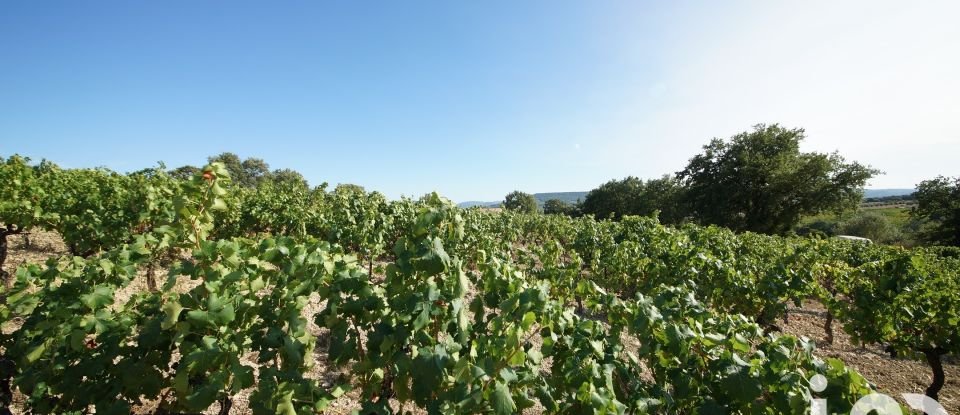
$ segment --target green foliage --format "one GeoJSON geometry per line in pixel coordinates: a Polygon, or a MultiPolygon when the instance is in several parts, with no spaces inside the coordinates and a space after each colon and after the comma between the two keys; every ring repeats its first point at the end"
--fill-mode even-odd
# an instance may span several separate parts
{"type": "Polygon", "coordinates": [[[341,194],[345,195],[356,194],[365,194],[367,193],[364,187],[359,185],[347,183],[341,183],[336,186],[334,190],[334,194],[341,194]]]}
{"type": "Polygon", "coordinates": [[[327,239],[345,247],[350,251],[359,253],[372,264],[374,258],[382,254],[387,247],[387,235],[391,229],[393,217],[384,214],[388,208],[386,197],[378,192],[367,193],[362,186],[340,184],[326,199],[329,219],[325,221],[320,231],[327,239]]]}
{"type": "Polygon", "coordinates": [[[922,223],[921,236],[927,243],[956,246],[960,246],[960,177],[950,178],[941,176],[934,179],[921,182],[917,187],[915,195],[918,204],[910,213],[912,217],[922,223]]]}
{"type": "Polygon", "coordinates": [[[826,211],[838,211],[855,208],[862,198],[862,188],[868,179],[880,172],[855,162],[848,163],[837,154],[808,153],[800,152],[799,145],[804,137],[804,129],[788,129],[775,125],[757,125],[753,131],[737,134],[728,141],[715,139],[703,148],[704,152],[692,158],[686,168],[677,174],[685,189],[685,201],[692,217],[701,223],[721,225],[737,231],[750,231],[773,234],[782,234],[793,228],[803,216],[826,211]]]}
{"type": "Polygon", "coordinates": [[[209,163],[222,163],[230,174],[231,178],[238,186],[245,187],[254,187],[263,179],[270,175],[269,165],[260,158],[249,158],[241,160],[239,156],[230,152],[225,152],[218,155],[207,158],[209,163]]]}
{"type": "Polygon", "coordinates": [[[19,233],[34,226],[57,231],[73,254],[86,256],[129,242],[134,235],[170,219],[172,212],[169,195],[176,184],[160,167],[123,175],[103,169],[74,169],[64,170],[46,161],[37,166],[30,166],[27,160],[14,155],[0,167],[0,177],[11,186],[4,186],[1,191],[3,200],[0,204],[0,221],[6,233],[19,233]]]}
{"type": "Polygon", "coordinates": [[[837,282],[837,292],[842,295],[836,298],[838,312],[852,323],[846,326],[856,337],[870,342],[890,344],[903,353],[913,353],[928,347],[950,348],[952,353],[960,350],[960,304],[955,295],[960,289],[960,263],[954,258],[945,258],[922,251],[916,252],[891,252],[885,260],[871,262],[852,270],[837,282]]]}
{"type": "Polygon", "coordinates": [[[286,183],[292,186],[298,186],[307,187],[308,183],[301,173],[291,169],[277,169],[270,173],[270,175],[266,178],[275,183],[286,183]]]}
{"type": "Polygon", "coordinates": [[[539,208],[536,200],[534,196],[517,190],[506,195],[502,205],[504,209],[514,211],[526,213],[535,213],[539,211],[539,208]]]}
{"type": "Polygon", "coordinates": [[[630,176],[622,180],[612,180],[589,192],[581,204],[582,211],[586,214],[590,214],[602,219],[616,219],[626,215],[635,214],[635,207],[642,193],[643,181],[635,177],[630,176]]]}
{"type": "Polygon", "coordinates": [[[796,233],[801,236],[826,237],[837,235],[839,225],[837,220],[833,219],[815,219],[797,226],[796,233]]]}
{"type": "Polygon", "coordinates": [[[550,199],[545,201],[543,207],[543,212],[546,214],[551,214],[571,216],[577,216],[579,213],[577,206],[558,199],[550,199]]]}
{"type": "Polygon", "coordinates": [[[899,229],[892,224],[886,217],[874,212],[866,211],[862,211],[840,224],[837,231],[839,234],[863,237],[870,239],[876,242],[889,243],[897,241],[901,239],[901,235],[899,229]]]}
{"type": "MultiPolygon", "coordinates": [[[[47,196],[47,192],[38,179],[38,169],[29,165],[29,159],[15,155],[4,160],[0,157],[0,184],[0,241],[0,284],[8,285],[10,281],[10,275],[4,268],[7,256],[8,236],[30,231],[33,227],[49,227],[59,221],[57,214],[44,209],[44,200],[47,196]]],[[[0,358],[0,365],[5,363],[0,358]]]]}
{"type": "MultiPolygon", "coordinates": [[[[468,245],[459,213],[435,197],[426,201],[408,235],[395,246],[397,261],[389,266],[383,285],[363,274],[340,274],[331,287],[327,308],[317,316],[317,324],[331,330],[331,360],[340,365],[352,364],[358,375],[364,412],[391,412],[384,398],[394,396],[401,407],[412,404],[433,413],[516,413],[538,402],[549,412],[578,413],[693,412],[719,408],[731,412],[746,413],[763,408],[778,408],[778,412],[803,413],[808,401],[807,379],[817,372],[829,376],[835,386],[826,392],[838,408],[848,408],[856,398],[870,392],[867,382],[835,361],[825,365],[812,356],[810,344],[790,337],[767,339],[759,327],[740,316],[721,317],[700,304],[686,288],[655,287],[655,297],[624,301],[587,282],[569,279],[577,275],[578,263],[564,265],[558,244],[542,256],[543,266],[535,279],[529,279],[505,258],[481,254],[476,263],[478,276],[467,278],[460,255],[468,245]],[[595,312],[607,313],[608,326],[578,316],[553,289],[554,283],[567,285],[595,312]],[[635,354],[624,350],[623,338],[642,346],[635,354]],[[554,362],[546,374],[542,363],[547,360],[554,362]],[[654,371],[654,381],[644,376],[648,368],[654,371]]],[[[514,228],[518,222],[477,223],[491,233],[514,228]]],[[[498,252],[491,238],[474,241],[485,246],[480,252],[498,252]]],[[[484,221],[498,218],[476,213],[468,219],[484,221]]],[[[539,215],[525,218],[543,224],[539,215]]]]}
{"type": "Polygon", "coordinates": [[[932,366],[934,380],[926,391],[928,396],[936,399],[943,384],[944,374],[939,362],[942,355],[960,353],[960,299],[956,294],[960,288],[960,260],[955,253],[941,248],[931,249],[920,248],[914,251],[896,250],[868,250],[859,254],[868,256],[862,264],[853,267],[848,264],[825,264],[821,295],[830,312],[845,322],[844,328],[857,341],[887,345],[887,350],[898,356],[924,356],[932,366]]]}
{"type": "Polygon", "coordinates": [[[649,216],[658,215],[664,223],[679,223],[684,214],[679,203],[683,192],[676,180],[667,176],[661,178],[645,181],[632,176],[620,180],[612,180],[588,192],[580,207],[584,214],[591,214],[599,218],[606,218],[618,220],[623,217],[629,215],[649,216]]]}
{"type": "Polygon", "coordinates": [[[916,220],[910,218],[910,208],[898,207],[866,208],[862,206],[859,210],[840,214],[832,213],[823,213],[803,218],[794,230],[798,236],[814,236],[824,238],[839,235],[850,235],[867,237],[879,243],[908,247],[917,245],[921,242],[916,238],[920,223],[916,220]]]}
{"type": "Polygon", "coordinates": [[[197,174],[201,172],[201,169],[198,167],[190,165],[185,165],[171,170],[167,173],[172,177],[179,180],[187,180],[197,174]]]}
{"type": "MultiPolygon", "coordinates": [[[[307,333],[302,311],[307,299],[333,271],[350,268],[350,261],[326,243],[299,245],[288,239],[206,241],[214,220],[210,212],[226,208],[224,185],[230,181],[223,165],[212,164],[175,191],[170,205],[172,222],[135,237],[133,241],[87,259],[76,257],[49,261],[46,267],[31,265],[18,270],[16,282],[0,307],[2,319],[23,318],[23,324],[11,333],[0,335],[4,362],[13,363],[3,381],[14,383],[27,397],[26,406],[34,413],[85,412],[91,405],[100,413],[128,413],[144,399],[160,399],[160,411],[198,413],[218,402],[229,402],[229,396],[245,388],[255,387],[252,406],[257,413],[275,413],[279,411],[321,411],[337,392],[320,388],[316,380],[304,379],[315,337],[307,333]],[[116,294],[137,278],[138,269],[153,261],[155,253],[169,246],[192,250],[192,255],[173,266],[163,291],[138,293],[126,302],[117,302],[116,294]],[[175,288],[182,277],[202,282],[185,292],[175,288]],[[251,352],[258,353],[257,370],[243,359],[251,352]]],[[[10,396],[0,396],[5,406],[10,396]]]]}
{"type": "MultiPolygon", "coordinates": [[[[87,258],[69,256],[18,268],[13,286],[0,290],[0,320],[21,322],[0,332],[0,385],[10,385],[26,395],[25,407],[33,413],[131,413],[147,400],[159,402],[161,412],[196,413],[231,405],[231,396],[250,389],[249,408],[255,413],[316,413],[349,388],[357,388],[363,413],[392,413],[417,407],[429,413],[519,413],[539,403],[549,413],[806,413],[811,397],[829,399],[832,410],[842,412],[872,390],[865,379],[836,360],[820,361],[806,340],[765,333],[792,303],[816,294],[862,340],[889,343],[904,354],[957,352],[957,253],[945,248],[909,251],[837,241],[777,237],[690,224],[665,228],[655,217],[623,216],[617,222],[581,217],[458,209],[435,193],[416,200],[387,201],[384,195],[354,186],[310,189],[300,180],[263,179],[253,188],[232,185],[226,164],[213,163],[187,180],[177,180],[157,169],[124,176],[98,170],[70,171],[14,160],[0,168],[0,177],[24,177],[9,194],[38,194],[39,211],[88,216],[119,234],[91,232],[100,247],[87,258]],[[172,258],[164,286],[124,298],[144,272],[161,258],[172,258]],[[328,386],[305,376],[317,353],[354,376],[328,386]],[[45,197],[45,184],[83,188],[91,194],[45,197]],[[67,196],[101,208],[93,213],[77,212],[62,202],[67,196]],[[828,389],[814,395],[807,384],[815,373],[828,377],[828,389]],[[309,316],[306,304],[320,300],[323,310],[309,316]],[[323,329],[324,342],[308,329],[310,320],[323,329]]],[[[19,203],[1,209],[3,222],[30,211],[19,203]]],[[[0,387],[0,404],[9,405],[12,397],[0,387]]],[[[53,222],[33,221],[33,226],[63,226],[53,222]]]]}
{"type": "Polygon", "coordinates": [[[37,225],[41,226],[55,223],[58,218],[54,214],[44,211],[43,202],[48,192],[38,180],[38,169],[29,165],[29,159],[15,155],[4,160],[0,171],[0,198],[0,232],[10,233],[26,231],[37,225]]]}
{"type": "Polygon", "coordinates": [[[298,237],[306,237],[308,225],[322,219],[316,215],[321,210],[317,209],[322,203],[322,191],[314,192],[309,189],[304,181],[294,180],[281,180],[265,179],[255,188],[238,188],[231,196],[236,208],[217,215],[216,233],[218,237],[268,235],[286,235],[298,237]]]}

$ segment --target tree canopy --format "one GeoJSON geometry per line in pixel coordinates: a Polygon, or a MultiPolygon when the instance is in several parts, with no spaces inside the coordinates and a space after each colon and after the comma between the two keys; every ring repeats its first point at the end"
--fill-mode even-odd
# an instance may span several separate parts
{"type": "Polygon", "coordinates": [[[803,129],[789,129],[776,125],[761,125],[754,126],[753,131],[743,132],[726,141],[715,139],[703,147],[703,152],[692,158],[686,168],[677,174],[684,188],[684,201],[689,214],[701,223],[724,226],[737,231],[751,231],[773,234],[785,233],[798,223],[802,216],[829,211],[840,211],[857,207],[862,199],[862,189],[868,179],[881,172],[855,162],[848,162],[836,153],[801,152],[798,145],[805,137],[803,129]]]}
{"type": "Polygon", "coordinates": [[[530,213],[535,213],[539,211],[539,208],[536,199],[533,195],[516,190],[506,195],[502,207],[508,210],[530,213]]]}
{"type": "Polygon", "coordinates": [[[911,216],[923,223],[919,234],[925,242],[936,244],[960,246],[960,177],[951,178],[941,176],[934,179],[923,181],[917,187],[916,195],[917,205],[911,212],[911,216]]]}
{"type": "Polygon", "coordinates": [[[630,176],[621,180],[611,180],[588,193],[581,205],[582,212],[586,214],[592,214],[598,218],[619,219],[626,215],[651,216],[660,210],[660,220],[665,223],[677,223],[682,219],[683,213],[679,201],[682,190],[674,178],[667,176],[661,178],[644,181],[636,177],[630,176]]]}
{"type": "Polygon", "coordinates": [[[347,195],[348,194],[365,194],[367,193],[364,187],[359,185],[347,183],[342,183],[337,185],[334,189],[334,193],[347,195]]]}
{"type": "Polygon", "coordinates": [[[544,201],[543,210],[545,214],[555,214],[571,216],[576,216],[578,209],[576,205],[555,198],[544,201]]]}
{"type": "Polygon", "coordinates": [[[294,183],[307,188],[308,183],[301,173],[286,167],[285,169],[278,169],[273,171],[269,176],[271,181],[284,183],[294,183]]]}
{"type": "MultiPolygon", "coordinates": [[[[269,164],[258,158],[241,159],[237,154],[230,152],[224,152],[207,158],[210,163],[219,162],[224,164],[236,184],[250,188],[255,187],[264,180],[271,180],[277,182],[288,182],[307,187],[308,183],[300,172],[287,168],[270,171],[269,164]]],[[[177,179],[189,179],[202,170],[198,167],[191,165],[185,165],[168,171],[171,176],[177,179]]]]}
{"type": "Polygon", "coordinates": [[[185,180],[190,178],[199,173],[202,170],[198,167],[190,165],[185,165],[169,171],[168,173],[173,177],[177,179],[185,180]]]}
{"type": "Polygon", "coordinates": [[[234,153],[229,152],[225,152],[215,156],[207,158],[209,163],[219,162],[225,165],[231,177],[236,184],[246,187],[255,187],[259,181],[270,174],[269,166],[264,160],[257,158],[248,158],[241,161],[240,157],[234,153]]]}

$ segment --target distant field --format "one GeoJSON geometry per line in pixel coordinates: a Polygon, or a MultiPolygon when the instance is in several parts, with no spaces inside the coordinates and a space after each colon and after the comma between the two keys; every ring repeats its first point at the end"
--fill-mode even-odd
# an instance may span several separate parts
{"type": "Polygon", "coordinates": [[[877,213],[885,217],[890,220],[892,224],[902,229],[910,220],[909,211],[910,213],[910,207],[896,206],[892,207],[863,208],[874,213],[877,213]]]}
{"type": "MultiPolygon", "coordinates": [[[[913,204],[907,203],[899,204],[875,205],[870,206],[861,205],[861,210],[881,215],[887,218],[896,227],[902,229],[910,222],[909,212],[913,204]]],[[[839,222],[851,218],[855,213],[849,212],[842,215],[837,215],[833,213],[826,213],[806,217],[801,220],[800,226],[805,226],[819,221],[834,222],[839,222]]]]}
{"type": "Polygon", "coordinates": [[[909,200],[907,201],[901,201],[879,202],[865,202],[860,205],[860,209],[880,209],[899,208],[908,210],[913,207],[918,203],[914,200],[909,200]]]}

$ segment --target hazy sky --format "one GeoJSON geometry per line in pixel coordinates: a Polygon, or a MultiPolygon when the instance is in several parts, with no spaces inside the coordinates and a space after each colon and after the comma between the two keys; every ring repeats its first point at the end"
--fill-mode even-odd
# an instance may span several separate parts
{"type": "Polygon", "coordinates": [[[728,137],[761,122],[806,128],[805,151],[834,151],[885,171],[869,187],[908,187],[939,174],[960,176],[960,1],[609,2],[605,1],[362,2],[334,1],[5,2],[0,7],[0,155],[18,153],[72,167],[101,166],[128,172],[164,161],[169,167],[202,163],[208,155],[226,151],[265,159],[273,167],[300,170],[313,184],[351,182],[397,197],[436,190],[455,200],[496,200],[515,188],[530,192],[588,190],[608,180],[629,175],[650,178],[677,171],[712,137],[728,137]]]}

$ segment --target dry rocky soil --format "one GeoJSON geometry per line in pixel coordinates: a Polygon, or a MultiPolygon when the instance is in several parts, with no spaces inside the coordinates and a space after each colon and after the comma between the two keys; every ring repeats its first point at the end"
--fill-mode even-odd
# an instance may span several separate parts
{"type": "MultiPolygon", "coordinates": [[[[779,324],[785,333],[810,338],[817,342],[816,355],[838,358],[861,373],[882,392],[895,397],[903,393],[923,393],[931,378],[931,373],[925,361],[897,358],[892,358],[877,345],[862,346],[853,342],[838,323],[834,323],[834,344],[826,344],[824,326],[826,312],[820,303],[811,300],[790,309],[788,320],[779,324]]],[[[10,251],[4,268],[11,271],[23,263],[41,263],[50,258],[66,254],[66,249],[61,239],[55,233],[37,232],[30,235],[30,245],[27,246],[23,237],[15,236],[10,238],[10,251]]],[[[940,394],[940,402],[950,414],[960,414],[960,361],[954,356],[945,358],[946,383],[940,394]]],[[[322,353],[315,353],[315,363],[309,376],[320,380],[328,386],[349,377],[347,370],[330,367],[322,353]]],[[[342,396],[328,408],[327,413],[345,414],[359,408],[357,391],[352,391],[342,396]]],[[[246,414],[246,399],[250,391],[243,391],[233,398],[234,403],[231,413],[246,414]]],[[[312,316],[323,308],[323,301],[318,298],[312,298],[306,312],[312,316]]],[[[311,329],[318,337],[318,345],[322,346],[328,341],[323,330],[313,325],[311,317],[311,329]]],[[[156,406],[156,402],[136,408],[138,413],[152,413],[156,406]]],[[[141,280],[129,289],[146,289],[141,280]]],[[[214,414],[218,412],[217,404],[207,412],[214,414]]],[[[22,402],[23,396],[15,396],[15,401],[22,402]]],[[[184,282],[184,289],[188,289],[189,282],[184,282]]]]}

